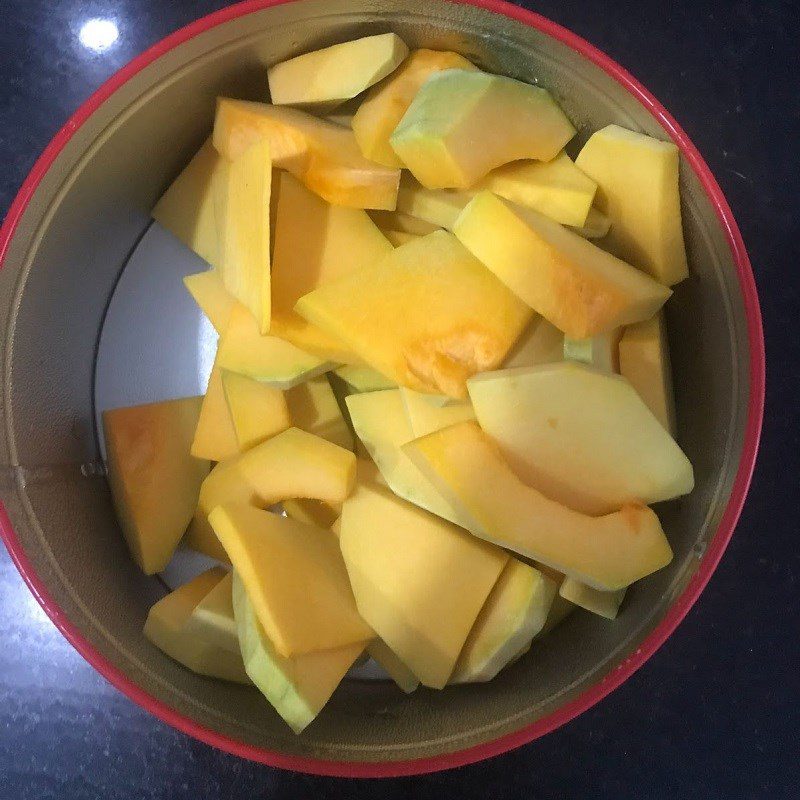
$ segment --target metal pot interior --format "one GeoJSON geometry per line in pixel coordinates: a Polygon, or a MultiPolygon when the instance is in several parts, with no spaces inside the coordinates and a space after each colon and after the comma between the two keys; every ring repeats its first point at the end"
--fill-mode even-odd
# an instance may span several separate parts
{"type": "Polygon", "coordinates": [[[389,682],[347,679],[317,722],[296,738],[254,690],[196,677],[152,647],[140,632],[150,603],[164,592],[160,581],[143,577],[127,556],[102,472],[96,413],[100,406],[201,392],[207,344],[190,304],[159,297],[158,282],[178,282],[183,269],[191,271],[191,257],[165,243],[135,303],[127,302],[126,325],[109,304],[115,289],[134,281],[125,266],[149,229],[149,209],[210,131],[217,94],[265,100],[267,93],[265,66],[301,52],[365,34],[394,30],[411,45],[457,50],[488,69],[551,88],[580,130],[574,149],[596,128],[613,122],[665,138],[666,133],[644,107],[598,67],[564,45],[519,22],[473,7],[434,0],[423,7],[411,0],[308,0],[262,10],[221,24],[174,48],[129,79],[73,136],[37,188],[19,224],[0,277],[0,300],[5,311],[2,453],[3,497],[24,553],[52,597],[88,644],[144,691],[200,725],[247,744],[291,754],[346,761],[395,761],[436,755],[487,742],[531,724],[594,685],[632,653],[664,615],[696,569],[727,502],[741,447],[749,388],[746,367],[749,357],[742,299],[730,251],[713,208],[688,165],[682,164],[683,219],[692,273],[667,306],[681,444],[696,467],[697,488],[691,496],[658,509],[676,555],[671,566],[632,588],[616,623],[577,612],[542,643],[491,683],[404,695],[389,682]],[[109,345],[106,312],[123,334],[109,345]],[[151,274],[160,258],[161,275],[151,274]]]}

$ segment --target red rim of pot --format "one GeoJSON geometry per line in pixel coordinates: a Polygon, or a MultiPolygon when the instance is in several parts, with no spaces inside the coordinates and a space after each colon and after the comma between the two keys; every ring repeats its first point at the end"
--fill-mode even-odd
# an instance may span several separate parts
{"type": "MultiPolygon", "coordinates": [[[[567,45],[601,68],[641,102],[667,131],[700,180],[724,230],[736,269],[745,307],[750,354],[749,370],[750,392],[743,447],[731,494],[717,529],[694,576],[662,620],[633,653],[597,683],[554,712],[517,731],[480,745],[428,758],[387,762],[330,761],[285,754],[240,742],[201,725],[144,691],[86,641],[48,592],[19,543],[5,508],[0,504],[0,533],[14,562],[34,596],[64,636],[93,667],[134,702],[172,726],[204,742],[227,752],[271,766],[316,774],[353,777],[384,777],[425,773],[473,763],[524,745],[559,727],[598,702],[640,668],[676,628],[697,599],[715,569],[731,537],[740,514],[753,473],[763,417],[765,385],[765,361],[761,314],[750,261],[740,232],[730,208],[714,176],[684,131],[651,93],[617,63],[577,35],[542,16],[500,0],[454,0],[474,5],[519,21],[567,45]]],[[[180,44],[222,23],[289,0],[247,0],[201,18],[160,41],[113,75],[73,115],[51,141],[25,179],[0,229],[0,268],[19,221],[40,182],[66,143],[107,98],[143,68],[180,44]]]]}

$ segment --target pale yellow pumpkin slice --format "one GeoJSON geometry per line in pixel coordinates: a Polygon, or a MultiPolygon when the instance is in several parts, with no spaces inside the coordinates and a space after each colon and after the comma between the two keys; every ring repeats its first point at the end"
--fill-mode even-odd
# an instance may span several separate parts
{"type": "Polygon", "coordinates": [[[470,380],[469,388],[476,416],[482,428],[491,436],[521,479],[551,498],[577,510],[594,515],[612,512],[629,503],[658,503],[690,492],[694,486],[693,467],[679,446],[657,420],[627,380],[574,363],[563,363],[485,373],[470,380]]]}
{"type": "Polygon", "coordinates": [[[223,372],[218,365],[219,353],[217,355],[209,377],[206,392],[202,400],[202,404],[190,450],[191,454],[197,458],[204,458],[213,461],[224,461],[236,455],[242,451],[226,398],[223,383],[223,372]]]}
{"type": "Polygon", "coordinates": [[[197,304],[207,317],[219,335],[223,334],[227,326],[234,307],[238,301],[226,291],[218,270],[208,270],[184,277],[183,282],[197,304]]]}
{"type": "Polygon", "coordinates": [[[213,267],[220,267],[220,252],[214,206],[213,185],[215,171],[220,167],[221,160],[209,139],[200,149],[169,187],[153,209],[152,215],[154,219],[213,267]]]}
{"type": "Polygon", "coordinates": [[[441,689],[449,678],[472,625],[508,559],[505,552],[470,536],[457,527],[377,487],[363,485],[344,503],[341,520],[340,545],[359,611],[375,632],[424,685],[441,689]]]}
{"type": "Polygon", "coordinates": [[[366,448],[387,484],[395,494],[443,518],[460,525],[459,516],[454,507],[445,500],[402,450],[402,445],[412,440],[414,436],[400,391],[395,389],[378,391],[348,396],[346,401],[353,425],[357,435],[366,448]]]}
{"type": "Polygon", "coordinates": [[[164,597],[150,609],[144,628],[144,635],[167,655],[198,674],[240,683],[249,683],[239,651],[221,647],[217,642],[202,635],[208,633],[207,627],[196,628],[189,625],[196,607],[224,579],[225,573],[221,568],[214,568],[203,573],[164,597]]]}
{"type": "Polygon", "coordinates": [[[269,143],[262,138],[231,161],[217,179],[215,209],[221,248],[220,272],[226,290],[249,310],[255,319],[261,334],[266,334],[270,327],[271,305],[270,270],[270,209],[272,166],[269,143]]]}
{"type": "Polygon", "coordinates": [[[544,627],[554,598],[558,590],[558,584],[540,571],[514,558],[510,558],[476,620],[465,643],[449,683],[483,682],[491,680],[520,653],[528,649],[533,639],[544,627]]]}
{"type": "Polygon", "coordinates": [[[267,68],[271,101],[277,105],[292,104],[296,105],[331,106],[354,97],[387,76],[401,63],[408,53],[408,48],[399,36],[393,33],[382,33],[336,44],[329,47],[305,53],[267,68]]]}
{"type": "Polygon", "coordinates": [[[231,419],[240,451],[244,451],[277,434],[291,427],[293,423],[284,392],[279,389],[261,383],[249,377],[230,372],[222,372],[222,383],[231,419]]]}
{"type": "Polygon", "coordinates": [[[255,318],[240,304],[233,309],[225,334],[221,338],[216,362],[220,368],[244,375],[285,390],[329,370],[333,367],[333,363],[319,358],[278,337],[260,335],[255,318]]]}
{"type": "Polygon", "coordinates": [[[576,165],[598,183],[597,208],[609,217],[611,226],[605,244],[615,255],[644,270],[665,285],[674,285],[689,276],[682,229],[679,184],[679,151],[674,143],[664,141],[614,125],[609,125],[591,136],[576,159],[576,165]]]}
{"type": "Polygon", "coordinates": [[[579,169],[566,153],[562,152],[550,161],[540,161],[526,160],[513,162],[493,170],[477,184],[476,189],[490,191],[497,195],[522,206],[529,207],[562,224],[580,227],[585,224],[598,186],[579,169]]]}

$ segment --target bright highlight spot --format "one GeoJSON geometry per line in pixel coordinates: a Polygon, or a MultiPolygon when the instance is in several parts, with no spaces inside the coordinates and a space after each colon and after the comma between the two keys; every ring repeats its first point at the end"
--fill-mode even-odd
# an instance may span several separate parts
{"type": "Polygon", "coordinates": [[[79,40],[85,47],[98,53],[102,52],[109,48],[119,37],[119,31],[115,21],[108,19],[93,18],[84,23],[79,32],[79,40]]]}

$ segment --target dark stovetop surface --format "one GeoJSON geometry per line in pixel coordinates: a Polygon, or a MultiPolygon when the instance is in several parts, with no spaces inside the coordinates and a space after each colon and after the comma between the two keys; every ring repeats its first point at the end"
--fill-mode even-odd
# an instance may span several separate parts
{"type": "MultiPolygon", "coordinates": [[[[416,779],[357,782],[299,776],[251,764],[212,750],[167,727],[124,698],[88,666],[57,632],[30,595],[1,547],[0,561],[0,800],[273,797],[389,798],[457,796],[467,798],[768,798],[772,800],[800,797],[797,736],[800,725],[800,534],[798,530],[800,338],[792,328],[800,307],[800,227],[798,223],[800,115],[797,6],[791,2],[677,0],[673,3],[572,3],[545,0],[527,4],[593,42],[637,76],[671,110],[707,159],[734,209],[754,264],[764,313],[768,356],[768,404],[762,451],[748,503],[730,547],[700,601],[674,635],[636,675],[596,707],[544,739],[486,763],[416,779]]],[[[71,112],[113,71],[175,28],[226,4],[219,0],[1,0],[0,9],[0,210],[2,216],[37,155],[71,112]],[[81,44],[79,32],[88,18],[116,19],[120,39],[97,55],[81,44]]]]}

